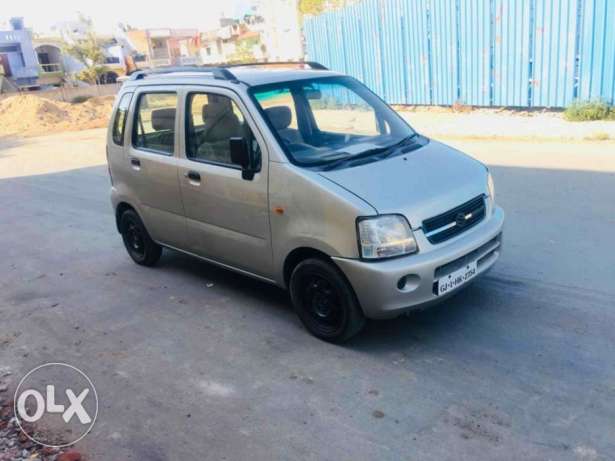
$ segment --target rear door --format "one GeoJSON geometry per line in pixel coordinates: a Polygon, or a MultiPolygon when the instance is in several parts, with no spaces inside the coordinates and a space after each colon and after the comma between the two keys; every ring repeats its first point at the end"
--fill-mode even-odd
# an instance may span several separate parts
{"type": "Polygon", "coordinates": [[[133,96],[131,124],[130,129],[131,141],[127,148],[126,160],[130,171],[130,181],[139,204],[139,208],[148,231],[154,240],[167,245],[183,249],[185,244],[185,221],[178,177],[178,160],[176,154],[178,150],[177,136],[179,121],[176,116],[179,98],[177,92],[164,86],[140,88],[133,96]]]}
{"type": "Polygon", "coordinates": [[[179,165],[179,175],[186,216],[188,243],[193,253],[269,279],[272,272],[272,261],[268,205],[268,156],[264,140],[239,97],[230,90],[212,87],[185,88],[182,98],[182,128],[185,134],[182,138],[179,165]],[[242,170],[231,162],[229,143],[231,137],[244,137],[253,151],[260,156],[260,169],[251,180],[242,179],[242,170]]]}

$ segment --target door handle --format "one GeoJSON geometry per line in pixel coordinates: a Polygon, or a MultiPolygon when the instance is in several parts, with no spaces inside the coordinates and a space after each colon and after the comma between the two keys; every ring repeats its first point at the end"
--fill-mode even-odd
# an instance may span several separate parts
{"type": "Polygon", "coordinates": [[[190,180],[192,182],[200,183],[201,179],[200,173],[197,173],[199,172],[192,170],[187,171],[189,172],[184,173],[184,176],[190,180]]]}
{"type": "Polygon", "coordinates": [[[140,170],[141,164],[140,159],[133,157],[131,157],[130,160],[131,165],[133,169],[138,170],[140,170]]]}

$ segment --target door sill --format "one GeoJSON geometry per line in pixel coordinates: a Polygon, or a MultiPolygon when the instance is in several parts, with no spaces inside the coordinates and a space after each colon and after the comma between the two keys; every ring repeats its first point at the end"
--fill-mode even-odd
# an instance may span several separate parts
{"type": "Polygon", "coordinates": [[[238,268],[234,266],[223,263],[213,259],[198,255],[194,253],[184,250],[178,248],[164,243],[156,242],[160,245],[166,248],[191,256],[204,261],[231,271],[274,285],[279,286],[279,284],[275,280],[238,268]]]}

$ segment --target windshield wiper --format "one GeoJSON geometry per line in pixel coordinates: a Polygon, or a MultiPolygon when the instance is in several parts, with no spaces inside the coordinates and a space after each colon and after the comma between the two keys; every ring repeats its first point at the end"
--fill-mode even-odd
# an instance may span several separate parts
{"type": "Polygon", "coordinates": [[[323,168],[324,171],[328,171],[334,169],[343,164],[380,154],[385,154],[382,158],[386,158],[398,150],[398,148],[403,146],[418,136],[417,132],[412,134],[397,142],[388,146],[377,148],[372,148],[355,155],[348,154],[348,156],[333,161],[327,164],[323,168]]]}
{"type": "Polygon", "coordinates": [[[387,150],[389,147],[384,147],[382,148],[377,148],[369,149],[360,153],[355,155],[345,152],[347,156],[338,159],[326,164],[323,168],[324,171],[332,170],[345,163],[357,160],[379,154],[387,150]]]}
{"type": "Polygon", "coordinates": [[[414,132],[414,133],[404,138],[403,138],[398,142],[390,146],[386,149],[387,151],[383,157],[381,158],[387,158],[393,154],[397,152],[397,149],[406,145],[411,141],[418,137],[418,133],[414,132]]]}

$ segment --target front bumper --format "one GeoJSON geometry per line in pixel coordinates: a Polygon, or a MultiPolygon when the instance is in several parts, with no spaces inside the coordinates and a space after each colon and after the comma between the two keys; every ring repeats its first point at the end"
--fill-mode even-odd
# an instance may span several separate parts
{"type": "Polygon", "coordinates": [[[413,255],[388,260],[372,262],[353,259],[334,257],[333,259],[349,280],[354,289],[366,317],[371,318],[393,318],[409,310],[438,302],[467,285],[462,285],[444,296],[434,295],[434,285],[437,280],[449,274],[470,261],[477,261],[477,275],[486,272],[498,259],[501,249],[501,237],[504,218],[504,211],[497,206],[492,215],[484,221],[449,241],[431,246],[420,230],[414,232],[420,247],[427,250],[413,255]],[[399,280],[406,277],[404,286],[399,287],[399,280]]]}

